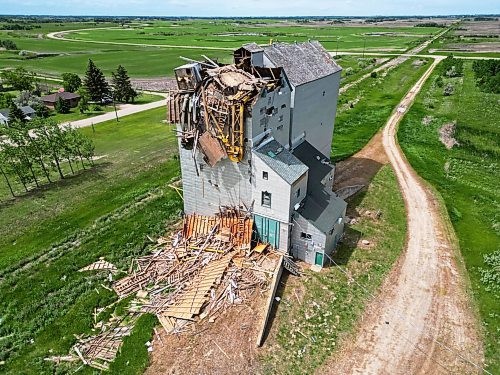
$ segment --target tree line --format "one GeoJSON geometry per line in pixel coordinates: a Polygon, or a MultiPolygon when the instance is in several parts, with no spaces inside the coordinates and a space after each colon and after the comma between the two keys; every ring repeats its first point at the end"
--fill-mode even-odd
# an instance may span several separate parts
{"type": "Polygon", "coordinates": [[[49,119],[37,118],[30,123],[32,129],[28,129],[21,121],[10,122],[8,126],[0,128],[0,172],[12,196],[16,196],[15,184],[20,184],[27,193],[34,186],[39,187],[45,183],[51,183],[55,180],[64,178],[68,175],[67,168],[72,174],[81,169],[86,169],[94,165],[94,144],[89,138],[70,126],[61,127],[54,121],[49,119]]]}
{"type": "Polygon", "coordinates": [[[476,84],[480,90],[484,92],[491,93],[500,94],[500,61],[491,59],[491,60],[475,60],[472,66],[476,81],[476,84]]]}

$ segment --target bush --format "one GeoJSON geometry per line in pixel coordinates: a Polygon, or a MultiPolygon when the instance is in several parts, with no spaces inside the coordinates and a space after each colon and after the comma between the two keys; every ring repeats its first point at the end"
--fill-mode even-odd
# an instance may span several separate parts
{"type": "Polygon", "coordinates": [[[450,96],[452,95],[454,91],[454,87],[453,84],[449,83],[445,86],[443,93],[444,96],[450,96]]]}
{"type": "Polygon", "coordinates": [[[377,72],[373,71],[373,73],[372,71],[370,75],[371,77],[372,78],[377,78],[378,74],[377,76],[377,72]]]}
{"type": "Polygon", "coordinates": [[[66,101],[59,97],[55,105],[55,109],[57,113],[59,113],[66,114],[70,112],[70,105],[68,101],[66,101]]]}
{"type": "Polygon", "coordinates": [[[100,105],[96,104],[95,103],[92,107],[92,110],[96,112],[98,112],[102,111],[102,107],[100,105]]]}
{"type": "Polygon", "coordinates": [[[478,60],[473,62],[472,68],[474,72],[477,87],[484,92],[491,93],[500,94],[500,61],[496,60],[478,60]]]}

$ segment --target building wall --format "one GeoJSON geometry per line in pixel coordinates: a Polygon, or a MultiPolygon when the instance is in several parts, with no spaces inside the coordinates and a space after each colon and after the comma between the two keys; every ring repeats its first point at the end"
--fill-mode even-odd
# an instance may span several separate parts
{"type": "Polygon", "coordinates": [[[203,215],[212,215],[219,211],[219,205],[236,206],[245,205],[250,208],[251,200],[251,152],[246,152],[243,160],[239,163],[233,162],[226,158],[220,161],[212,168],[204,162],[202,152],[196,151],[196,157],[199,167],[199,177],[196,173],[196,169],[192,156],[192,150],[187,150],[181,147],[179,141],[179,151],[183,185],[184,207],[185,214],[197,213],[203,215]]]}
{"type": "Polygon", "coordinates": [[[345,209],[340,218],[342,219],[340,223],[339,224],[338,218],[337,218],[333,228],[333,231],[326,236],[325,247],[325,252],[330,256],[332,255],[344,231],[344,227],[346,212],[345,209]]]}
{"type": "Polygon", "coordinates": [[[325,252],[326,235],[315,227],[307,220],[297,213],[294,213],[293,218],[293,227],[291,237],[291,252],[294,257],[314,265],[315,261],[316,252],[325,252]],[[301,232],[310,234],[312,238],[308,239],[301,238],[301,232]]]}
{"type": "Polygon", "coordinates": [[[291,186],[259,158],[257,154],[254,154],[252,160],[252,191],[253,213],[262,216],[275,220],[280,222],[280,244],[279,248],[288,251],[290,240],[290,216],[291,186]],[[262,206],[262,192],[265,191],[271,193],[271,207],[262,206]],[[263,171],[268,172],[268,180],[263,179],[263,171]]]}
{"type": "Polygon", "coordinates": [[[290,89],[285,83],[284,86],[279,89],[267,93],[265,97],[260,96],[252,108],[252,133],[251,138],[255,138],[260,134],[269,129],[271,134],[275,139],[278,142],[284,146],[287,146],[289,142],[290,116],[291,96],[290,89]],[[271,110],[275,109],[271,115],[266,114],[268,110],[271,110]]]}
{"type": "Polygon", "coordinates": [[[305,198],[307,194],[308,172],[307,172],[293,184],[291,188],[290,210],[290,214],[294,210],[294,206],[298,203],[299,203],[305,198]]]}
{"type": "Polygon", "coordinates": [[[305,132],[305,139],[326,156],[330,157],[331,148],[337,104],[341,73],[337,72],[329,76],[297,86],[294,90],[293,109],[293,118],[291,136],[292,141],[305,132]]]}

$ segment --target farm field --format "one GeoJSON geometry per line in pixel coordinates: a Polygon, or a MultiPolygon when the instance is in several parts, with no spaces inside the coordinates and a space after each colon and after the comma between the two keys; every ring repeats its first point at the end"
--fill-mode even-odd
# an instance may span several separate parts
{"type": "Polygon", "coordinates": [[[20,57],[18,51],[0,51],[0,68],[23,66],[28,70],[57,77],[64,72],[82,73],[91,57],[107,76],[120,63],[124,64],[132,77],[140,78],[173,76],[172,69],[182,63],[178,56],[200,59],[202,54],[227,62],[231,57],[230,49],[249,42],[268,43],[272,40],[285,42],[302,41],[317,39],[329,50],[376,51],[405,51],[443,29],[435,27],[386,26],[334,26],[330,24],[301,23],[272,20],[249,22],[234,20],[192,20],[188,21],[156,21],[148,23],[131,23],[122,27],[112,23],[100,23],[80,22],[61,24],[41,24],[39,29],[16,31],[0,30],[0,39],[9,39],[15,42],[20,50],[49,54],[44,57],[26,58],[20,57]],[[72,41],[48,39],[47,33],[77,29],[90,29],[62,35],[72,41]],[[186,49],[181,46],[200,46],[208,49],[186,49]],[[123,55],[127,53],[127,61],[123,61],[123,55]]]}
{"type": "Polygon", "coordinates": [[[500,122],[498,116],[500,110],[498,94],[489,94],[479,91],[475,84],[474,75],[471,68],[472,62],[468,61],[464,65],[464,77],[444,78],[444,85],[452,84],[455,92],[449,96],[443,96],[443,89],[438,83],[439,69],[434,73],[424,87],[412,108],[401,123],[398,137],[402,148],[408,159],[417,172],[434,186],[444,200],[459,242],[460,248],[471,283],[474,298],[478,306],[484,332],[487,370],[494,374],[500,371],[500,345],[498,301],[499,295],[497,278],[495,283],[495,271],[498,278],[498,265],[500,233],[498,229],[499,195],[498,191],[500,122]],[[454,146],[450,149],[445,147],[439,138],[454,146]]]}
{"type": "Polygon", "coordinates": [[[2,280],[0,287],[2,315],[0,361],[8,360],[2,371],[13,374],[26,373],[49,373],[55,364],[42,360],[52,353],[65,354],[75,339],[73,335],[88,332],[92,324],[92,312],[95,307],[108,305],[116,299],[116,295],[101,287],[102,277],[79,274],[77,270],[102,256],[122,268],[127,268],[130,257],[147,252],[147,235],[154,236],[165,231],[165,224],[177,221],[181,205],[180,199],[175,191],[167,187],[167,183],[179,175],[178,161],[173,158],[176,153],[176,141],[169,127],[163,123],[164,109],[157,109],[123,118],[119,125],[112,121],[97,125],[95,135],[89,127],[81,130],[95,141],[97,155],[101,156],[94,169],[61,181],[50,187],[12,200],[8,198],[4,186],[0,192],[0,273],[2,280]]]}
{"type": "Polygon", "coordinates": [[[479,21],[466,20],[454,26],[441,38],[435,41],[428,46],[424,52],[433,54],[463,56],[494,57],[500,58],[500,37],[498,32],[500,25],[500,19],[487,17],[485,20],[479,21]]]}

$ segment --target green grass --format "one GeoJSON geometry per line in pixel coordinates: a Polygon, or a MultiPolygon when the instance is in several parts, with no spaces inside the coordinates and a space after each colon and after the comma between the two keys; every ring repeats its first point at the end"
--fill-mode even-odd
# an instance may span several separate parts
{"type": "Polygon", "coordinates": [[[464,77],[459,78],[445,79],[445,84],[452,83],[456,89],[454,95],[446,97],[442,95],[443,89],[437,86],[435,82],[438,72],[433,73],[421,92],[412,108],[402,121],[398,135],[401,146],[411,164],[420,175],[431,183],[443,197],[454,228],[458,237],[461,252],[471,281],[474,298],[477,303],[484,330],[486,362],[491,373],[500,373],[500,315],[498,309],[500,296],[493,291],[486,290],[487,286],[481,282],[481,269],[488,269],[484,262],[483,256],[498,250],[500,241],[498,176],[500,175],[500,121],[498,115],[500,111],[500,95],[482,93],[476,88],[471,67],[472,62],[468,61],[464,65],[464,77]],[[439,130],[445,123],[456,122],[455,138],[460,144],[448,151],[439,141],[439,130]],[[429,125],[424,125],[422,121],[426,117],[431,120],[429,125]]]}
{"type": "MultiPolygon", "coordinates": [[[[8,199],[3,185],[0,195],[4,200],[0,207],[0,307],[2,323],[0,330],[0,360],[6,360],[6,364],[0,368],[0,372],[12,374],[29,374],[52,373],[54,363],[43,361],[43,357],[66,354],[75,340],[74,334],[91,333],[92,313],[95,307],[105,306],[116,300],[116,295],[100,286],[107,275],[75,272],[80,268],[103,256],[122,269],[127,269],[131,258],[147,252],[147,237],[164,233],[166,224],[178,220],[181,202],[176,192],[165,185],[179,174],[175,137],[169,127],[162,123],[165,111],[160,108],[123,118],[119,125],[112,121],[97,125],[95,134],[87,128],[81,130],[95,140],[97,155],[106,156],[97,161],[95,169],[81,173],[37,192],[13,200],[8,199]]],[[[136,366],[143,366],[143,361],[136,360],[136,366]]]]}
{"type": "Polygon", "coordinates": [[[385,77],[379,72],[377,78],[369,77],[354,87],[350,88],[346,93],[340,95],[339,100],[332,147],[332,159],[337,160],[345,159],[361,149],[376,133],[386,122],[388,118],[403,97],[428,67],[430,63],[427,59],[423,65],[414,65],[416,59],[410,59],[389,71],[385,77]],[[350,103],[354,103],[354,107],[350,109],[350,103]]]}
{"type": "Polygon", "coordinates": [[[124,339],[124,343],[117,357],[110,367],[110,374],[123,375],[132,375],[141,374],[146,368],[149,362],[149,355],[145,343],[151,340],[154,327],[159,323],[155,315],[149,314],[145,314],[140,317],[136,323],[130,336],[124,339]]]}
{"type": "Polygon", "coordinates": [[[150,22],[150,26],[138,26],[106,30],[89,30],[67,34],[67,38],[72,38],[76,41],[65,41],[49,39],[45,36],[48,32],[87,28],[116,26],[116,24],[70,23],[66,24],[41,24],[43,28],[27,31],[0,31],[0,39],[12,39],[21,50],[58,54],[53,56],[30,59],[21,58],[16,51],[0,51],[0,68],[22,66],[33,71],[58,77],[61,73],[68,72],[83,74],[89,57],[108,75],[120,64],[124,65],[132,77],[157,77],[172,76],[174,67],[183,63],[179,56],[200,59],[202,54],[227,62],[231,59],[231,51],[202,49],[165,48],[165,45],[186,46],[199,46],[228,49],[235,48],[249,42],[267,44],[270,40],[287,42],[304,41],[311,39],[319,40],[327,49],[332,50],[362,50],[366,44],[366,51],[382,49],[404,51],[441,30],[437,28],[423,28],[407,27],[391,28],[371,26],[363,27],[353,27],[331,26],[317,27],[306,24],[283,25],[275,20],[258,21],[259,23],[229,20],[188,20],[179,22],[163,21],[150,22]],[[117,44],[103,44],[95,42],[109,42],[117,44]],[[135,46],[130,44],[144,44],[147,46],[135,46]]]}
{"type": "MultiPolygon", "coordinates": [[[[105,106],[103,105],[99,106],[102,110],[98,111],[93,110],[93,104],[89,105],[90,110],[82,114],[78,108],[72,108],[69,113],[63,114],[53,111],[50,117],[54,120],[60,123],[76,121],[104,114],[105,113],[114,111],[114,105],[109,105],[105,106]]],[[[135,102],[130,104],[138,105],[147,104],[156,101],[162,100],[164,98],[162,96],[144,93],[139,95],[135,102]]],[[[117,104],[117,109],[120,110],[120,104],[117,104]]]]}
{"type": "MultiPolygon", "coordinates": [[[[339,341],[352,339],[351,334],[370,297],[364,290],[354,283],[350,283],[342,272],[336,266],[331,266],[318,273],[307,270],[302,278],[288,278],[269,339],[269,351],[263,359],[266,373],[281,374],[301,374],[314,373],[339,346],[339,341]]],[[[380,209],[382,213],[380,219],[361,217],[358,223],[346,229],[346,238],[335,256],[335,261],[350,273],[353,278],[372,293],[376,292],[404,247],[406,234],[406,216],[404,204],[395,176],[389,166],[385,166],[376,175],[365,194],[360,192],[349,204],[348,210],[352,212],[356,207],[375,211],[380,209]],[[375,245],[368,250],[355,247],[359,237],[370,241],[375,245]]]]}

